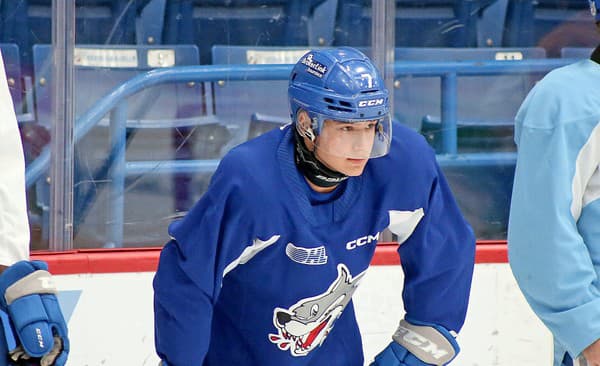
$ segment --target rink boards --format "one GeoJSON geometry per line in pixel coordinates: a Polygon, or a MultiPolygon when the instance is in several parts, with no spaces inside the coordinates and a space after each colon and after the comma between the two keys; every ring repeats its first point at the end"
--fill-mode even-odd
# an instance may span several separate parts
{"type": "MultiPolygon", "coordinates": [[[[133,365],[157,365],[158,359],[154,353],[153,336],[152,280],[158,259],[160,248],[123,250],[94,250],[44,254],[36,253],[32,258],[47,260],[60,288],[59,300],[68,321],[72,349],[68,365],[108,366],[133,365]]],[[[506,260],[506,248],[503,242],[478,244],[477,259],[469,308],[465,325],[459,336],[462,351],[452,365],[485,366],[537,366],[552,365],[551,336],[530,310],[518,288],[506,260]]],[[[365,354],[367,361],[387,344],[403,312],[401,296],[402,272],[394,245],[378,245],[375,258],[354,298],[357,315],[363,336],[365,354]]]]}

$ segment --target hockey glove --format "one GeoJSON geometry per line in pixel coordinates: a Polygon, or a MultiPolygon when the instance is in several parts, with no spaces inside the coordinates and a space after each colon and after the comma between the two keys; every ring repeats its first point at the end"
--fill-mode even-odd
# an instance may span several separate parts
{"type": "MultiPolygon", "coordinates": [[[[69,350],[69,343],[66,323],[63,317],[56,295],[57,290],[53,283],[51,274],[47,270],[46,262],[39,261],[20,261],[5,270],[0,276],[0,310],[9,315],[3,317],[3,327],[4,337],[0,341],[5,342],[0,348],[6,347],[10,361],[5,365],[58,366],[63,366],[66,362],[69,350]]],[[[4,366],[3,362],[4,357],[0,354],[0,366],[4,366]]]]}
{"type": "Polygon", "coordinates": [[[370,366],[422,366],[437,365],[435,366],[447,365],[458,353],[460,349],[453,336],[447,330],[442,327],[437,325],[420,323],[416,322],[410,323],[403,319],[392,337],[393,341],[380,353],[376,356],[374,361],[370,366]]]}

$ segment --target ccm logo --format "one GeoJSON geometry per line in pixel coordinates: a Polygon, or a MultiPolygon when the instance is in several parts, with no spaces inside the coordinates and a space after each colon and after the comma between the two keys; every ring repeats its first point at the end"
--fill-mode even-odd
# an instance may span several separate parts
{"type": "Polygon", "coordinates": [[[384,100],[382,97],[381,99],[377,99],[360,101],[358,102],[358,106],[361,107],[370,107],[382,105],[384,104],[384,100]]]}
{"type": "Polygon", "coordinates": [[[432,341],[417,333],[407,328],[400,326],[397,331],[401,334],[404,341],[419,348],[424,352],[430,354],[434,359],[439,359],[449,354],[449,352],[441,347],[437,345],[432,341]]]}
{"type": "Polygon", "coordinates": [[[378,232],[375,236],[370,235],[364,236],[359,238],[355,240],[350,241],[346,243],[346,248],[347,250],[351,250],[378,240],[379,238],[379,234],[378,232]]]}

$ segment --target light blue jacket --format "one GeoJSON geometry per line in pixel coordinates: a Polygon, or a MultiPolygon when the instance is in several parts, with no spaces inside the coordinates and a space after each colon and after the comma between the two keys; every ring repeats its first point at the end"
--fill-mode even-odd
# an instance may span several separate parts
{"type": "Polygon", "coordinates": [[[510,215],[508,237],[510,265],[519,285],[531,307],[553,334],[555,346],[555,365],[559,365],[566,351],[575,359],[588,345],[600,338],[600,143],[600,65],[589,59],[553,71],[535,86],[522,105],[516,117],[515,140],[518,146],[518,156],[510,215]]]}

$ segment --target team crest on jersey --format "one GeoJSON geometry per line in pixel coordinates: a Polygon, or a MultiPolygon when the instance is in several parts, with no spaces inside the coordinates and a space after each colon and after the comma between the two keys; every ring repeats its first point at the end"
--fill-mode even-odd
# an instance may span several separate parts
{"type": "Polygon", "coordinates": [[[302,299],[288,309],[280,308],[274,308],[273,323],[278,332],[277,334],[269,334],[269,340],[276,345],[281,351],[288,351],[294,356],[305,356],[323,343],[339,317],[349,302],[365,272],[353,278],[345,264],[338,264],[338,276],[325,292],[313,297],[302,299]]]}

